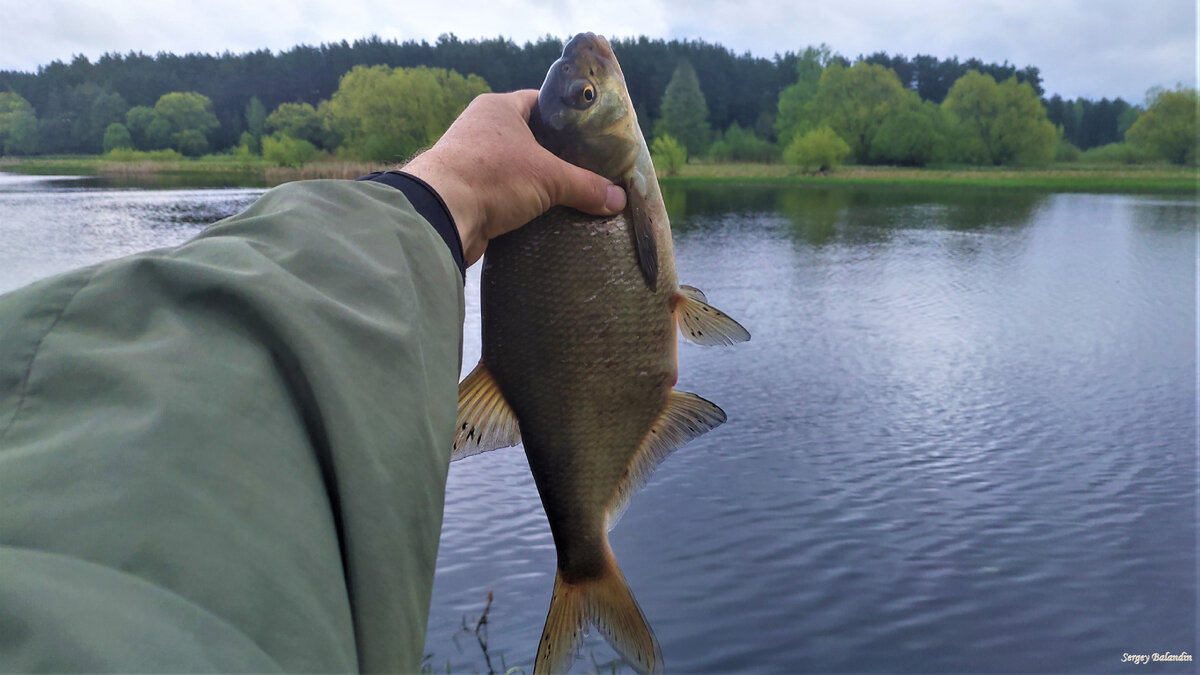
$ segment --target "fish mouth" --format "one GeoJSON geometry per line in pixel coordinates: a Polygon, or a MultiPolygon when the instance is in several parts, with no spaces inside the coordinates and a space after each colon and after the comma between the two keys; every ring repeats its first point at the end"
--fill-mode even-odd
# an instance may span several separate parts
{"type": "Polygon", "coordinates": [[[574,84],[584,81],[598,87],[597,78],[603,73],[615,73],[620,76],[620,69],[610,45],[604,37],[591,32],[577,33],[565,45],[561,56],[551,67],[539,92],[539,115],[541,124],[556,132],[568,131],[574,123],[577,111],[585,108],[572,99],[571,91],[574,84]]]}

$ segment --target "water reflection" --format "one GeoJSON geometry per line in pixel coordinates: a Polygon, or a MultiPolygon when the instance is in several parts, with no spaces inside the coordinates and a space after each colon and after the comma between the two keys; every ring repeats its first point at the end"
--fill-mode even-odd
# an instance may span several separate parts
{"type": "Polygon", "coordinates": [[[664,186],[664,196],[673,227],[682,237],[694,229],[708,227],[712,220],[768,214],[780,215],[787,219],[791,236],[803,243],[818,246],[839,242],[865,243],[886,241],[898,230],[922,229],[966,232],[1027,226],[1035,213],[1049,198],[1047,194],[1029,191],[959,190],[913,187],[881,187],[868,190],[852,186],[770,185],[713,182],[709,184],[673,183],[664,186]]]}
{"type": "MultiPolygon", "coordinates": [[[[728,349],[679,346],[680,386],[724,407],[730,421],[677,452],[655,473],[611,537],[624,572],[661,642],[667,668],[675,672],[1114,671],[1121,653],[1196,652],[1196,199],[954,190],[785,188],[760,185],[667,186],[680,275],[752,330],[753,341],[728,349]]],[[[473,640],[459,641],[464,617],[478,617],[491,590],[489,649],[495,661],[530,670],[553,580],[555,549],[521,451],[487,453],[451,467],[426,646],[434,667],[469,673],[487,669],[473,640]]],[[[5,184],[0,180],[0,291],[58,269],[179,241],[255,199],[258,190],[126,190],[5,184]]],[[[464,366],[469,369],[480,352],[477,267],[468,276],[464,366]]],[[[613,652],[593,633],[583,651],[606,673],[613,652]]]]}
{"type": "MultiPolygon", "coordinates": [[[[626,575],[661,642],[667,667],[678,672],[1110,671],[1119,650],[1196,652],[1195,200],[977,190],[791,188],[720,184],[667,188],[680,275],[752,330],[753,341],[727,350],[680,346],[680,386],[722,405],[730,421],[669,457],[611,536],[626,575]]],[[[515,452],[452,466],[427,650],[456,670],[479,669],[477,657],[451,640],[463,617],[478,614],[489,589],[494,590],[492,645],[513,665],[529,667],[543,620],[553,572],[553,546],[524,459],[515,452]]],[[[584,646],[603,665],[613,656],[594,634],[584,646]]],[[[468,318],[466,354],[477,354],[477,322],[468,318]]]]}
{"type": "Polygon", "coordinates": [[[242,210],[264,191],[256,188],[204,189],[138,189],[98,187],[92,178],[0,175],[0,293],[49,275],[127,254],[182,243],[212,223],[242,210]]]}

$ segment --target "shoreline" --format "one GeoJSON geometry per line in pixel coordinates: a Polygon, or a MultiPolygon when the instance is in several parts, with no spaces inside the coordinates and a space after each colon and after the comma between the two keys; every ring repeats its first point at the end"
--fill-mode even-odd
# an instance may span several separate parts
{"type": "MultiPolygon", "coordinates": [[[[946,167],[924,168],[849,165],[823,175],[796,174],[787,165],[743,163],[690,163],[676,176],[659,176],[663,184],[684,186],[720,182],[738,182],[799,185],[807,187],[846,186],[881,187],[915,186],[1037,190],[1057,192],[1200,194],[1200,169],[1163,164],[1125,165],[1057,163],[1044,167],[946,167]]],[[[299,167],[275,167],[261,160],[248,161],[215,154],[197,159],[120,161],[94,156],[0,158],[0,172],[34,175],[74,175],[97,176],[123,186],[154,186],[164,184],[218,187],[271,187],[288,181],[311,179],[352,179],[389,166],[376,163],[334,160],[313,162],[299,167]]]]}

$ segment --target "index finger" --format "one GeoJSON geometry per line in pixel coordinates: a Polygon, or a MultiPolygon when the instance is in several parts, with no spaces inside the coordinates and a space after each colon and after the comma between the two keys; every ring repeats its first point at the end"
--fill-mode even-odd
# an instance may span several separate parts
{"type": "Polygon", "coordinates": [[[525,89],[512,92],[509,95],[513,97],[518,109],[526,119],[528,119],[537,101],[539,93],[536,89],[525,89]]]}

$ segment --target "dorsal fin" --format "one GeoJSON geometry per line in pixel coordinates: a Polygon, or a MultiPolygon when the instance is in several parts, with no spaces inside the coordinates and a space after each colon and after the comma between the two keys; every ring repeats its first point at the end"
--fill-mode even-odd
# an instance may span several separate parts
{"type": "Polygon", "coordinates": [[[646,481],[655,468],[676,449],[692,439],[726,422],[726,414],[718,406],[694,394],[672,390],[668,396],[667,405],[643,440],[619,485],[613,501],[608,510],[608,528],[612,528],[624,513],[632,496],[646,481]]]}
{"type": "Polygon", "coordinates": [[[512,446],[520,442],[520,433],[517,420],[487,367],[481,361],[460,384],[458,392],[458,410],[455,435],[451,458],[454,461],[490,450],[512,446]]]}
{"type": "Polygon", "coordinates": [[[685,339],[701,345],[729,345],[750,340],[750,333],[737,322],[719,310],[708,305],[705,296],[699,289],[685,285],[680,287],[676,297],[676,314],[681,332],[685,339]]]}

